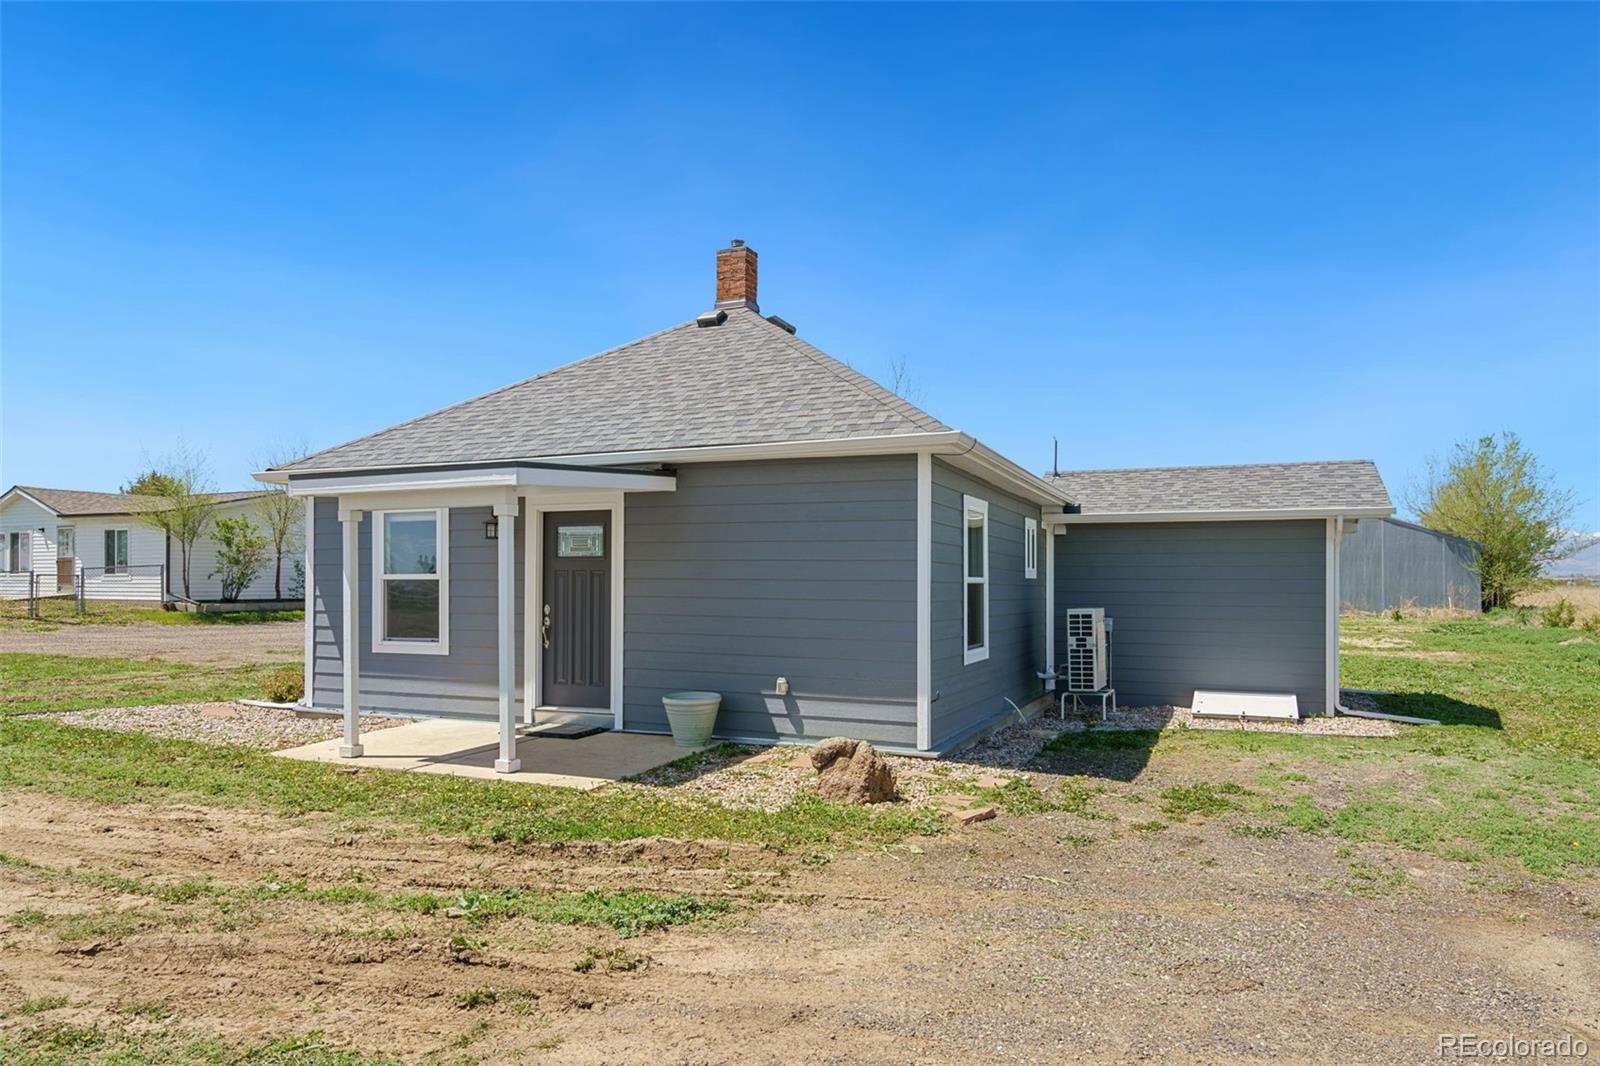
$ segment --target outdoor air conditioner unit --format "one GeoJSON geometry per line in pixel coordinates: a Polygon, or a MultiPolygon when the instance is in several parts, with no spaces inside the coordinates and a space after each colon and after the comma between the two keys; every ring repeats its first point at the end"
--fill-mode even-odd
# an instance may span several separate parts
{"type": "Polygon", "coordinates": [[[1108,684],[1107,623],[1104,608],[1079,608],[1066,611],[1067,658],[1066,665],[1067,691],[1075,693],[1090,693],[1102,691],[1108,684]]]}

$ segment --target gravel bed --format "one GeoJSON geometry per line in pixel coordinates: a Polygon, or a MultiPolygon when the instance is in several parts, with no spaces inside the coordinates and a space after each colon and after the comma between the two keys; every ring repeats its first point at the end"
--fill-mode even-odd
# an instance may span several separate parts
{"type": "MultiPolygon", "coordinates": [[[[892,755],[885,756],[896,772],[900,797],[912,805],[928,805],[937,794],[1001,786],[1011,778],[1026,777],[1042,746],[1061,733],[1089,728],[1089,720],[1081,714],[1061,719],[1051,710],[998,730],[967,749],[938,760],[892,755]]],[[[735,809],[781,810],[810,789],[816,775],[805,760],[808,748],[786,745],[767,749],[744,749],[732,757],[711,753],[639,776],[637,782],[682,796],[712,801],[735,809]]],[[[1297,722],[1260,722],[1195,718],[1187,707],[1161,706],[1118,709],[1102,724],[1093,710],[1094,728],[1174,730],[1184,729],[1271,732],[1321,736],[1392,737],[1400,732],[1394,722],[1353,717],[1309,717],[1297,722]]],[[[1370,698],[1347,691],[1342,698],[1345,705],[1358,709],[1378,709],[1370,698]]]]}
{"type": "MultiPolygon", "coordinates": [[[[342,734],[342,720],[335,717],[299,717],[287,710],[252,707],[234,703],[210,703],[94,709],[47,716],[63,724],[143,733],[164,737],[269,750],[275,750],[335,738],[342,734]]],[[[367,732],[405,724],[406,719],[362,717],[360,731],[367,732]]]]}

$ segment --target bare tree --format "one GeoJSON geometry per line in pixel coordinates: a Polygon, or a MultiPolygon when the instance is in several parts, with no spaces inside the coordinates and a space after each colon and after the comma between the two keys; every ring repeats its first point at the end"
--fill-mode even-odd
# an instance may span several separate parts
{"type": "MultiPolygon", "coordinates": [[[[274,556],[274,599],[283,599],[282,576],[284,557],[298,553],[304,549],[303,533],[305,513],[304,500],[289,495],[286,486],[272,484],[256,506],[274,556]]],[[[303,443],[276,447],[263,463],[256,464],[263,470],[279,467],[304,456],[308,450],[303,443]]]]}
{"type": "Polygon", "coordinates": [[[916,402],[920,396],[920,389],[916,386],[906,357],[898,356],[890,360],[890,390],[896,396],[909,402],[916,402]]]}
{"type": "Polygon", "coordinates": [[[212,525],[218,506],[206,461],[198,450],[179,444],[172,452],[150,464],[147,476],[152,504],[137,515],[141,522],[161,531],[179,545],[184,599],[191,599],[190,563],[194,544],[212,525]]]}

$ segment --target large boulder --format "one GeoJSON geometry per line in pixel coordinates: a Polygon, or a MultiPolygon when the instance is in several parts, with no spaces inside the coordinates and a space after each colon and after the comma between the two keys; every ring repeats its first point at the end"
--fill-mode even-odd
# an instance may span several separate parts
{"type": "Polygon", "coordinates": [[[884,802],[895,798],[895,775],[892,768],[870,743],[843,737],[835,737],[822,741],[811,752],[811,763],[819,774],[817,792],[825,798],[836,801],[863,804],[884,802]]]}

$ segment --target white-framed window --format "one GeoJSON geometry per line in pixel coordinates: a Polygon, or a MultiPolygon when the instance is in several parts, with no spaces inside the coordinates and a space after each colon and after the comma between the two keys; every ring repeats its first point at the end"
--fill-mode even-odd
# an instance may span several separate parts
{"type": "Polygon", "coordinates": [[[1037,518],[1025,517],[1024,522],[1024,577],[1029,580],[1036,579],[1038,574],[1038,547],[1039,543],[1037,518]]]}
{"type": "Polygon", "coordinates": [[[373,623],[372,646],[374,652],[421,654],[448,654],[448,576],[448,508],[418,510],[374,511],[371,516],[372,527],[373,623]]]}
{"type": "Polygon", "coordinates": [[[987,501],[971,496],[963,496],[964,528],[963,551],[964,596],[963,605],[964,665],[986,660],[989,656],[989,507],[987,501]]]}
{"type": "Polygon", "coordinates": [[[26,572],[31,570],[31,557],[32,535],[28,530],[8,533],[4,539],[4,558],[0,563],[6,572],[26,572]]]}
{"type": "Polygon", "coordinates": [[[127,574],[129,570],[129,528],[104,529],[104,574],[127,574]]]}

